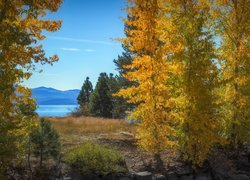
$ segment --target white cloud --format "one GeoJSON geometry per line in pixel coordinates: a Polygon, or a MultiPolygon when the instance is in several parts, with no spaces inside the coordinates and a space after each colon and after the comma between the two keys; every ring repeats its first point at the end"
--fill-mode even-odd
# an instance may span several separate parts
{"type": "Polygon", "coordinates": [[[83,49],[83,50],[76,48],[60,48],[61,50],[66,51],[80,51],[89,52],[93,52],[96,50],[92,49],[83,49]]]}
{"type": "Polygon", "coordinates": [[[85,39],[81,39],[71,38],[65,37],[51,36],[47,36],[47,38],[52,39],[58,40],[71,41],[78,42],[89,43],[96,44],[111,45],[118,45],[120,44],[116,42],[100,41],[85,39]]]}
{"type": "Polygon", "coordinates": [[[92,49],[84,49],[85,52],[94,52],[96,50],[92,49]]]}
{"type": "Polygon", "coordinates": [[[68,51],[82,51],[80,49],[76,48],[61,48],[61,50],[68,51]]]}

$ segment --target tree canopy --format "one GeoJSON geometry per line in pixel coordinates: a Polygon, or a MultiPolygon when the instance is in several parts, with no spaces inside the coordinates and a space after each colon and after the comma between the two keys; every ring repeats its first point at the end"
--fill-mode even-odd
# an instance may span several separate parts
{"type": "Polygon", "coordinates": [[[36,63],[47,64],[45,63],[51,64],[59,59],[57,56],[46,57],[42,46],[38,42],[44,39],[43,31],[57,31],[61,25],[61,21],[51,20],[45,19],[48,12],[56,12],[61,3],[61,0],[50,1],[50,0],[33,1],[27,0],[0,0],[0,92],[0,145],[1,149],[0,158],[0,174],[2,175],[4,171],[11,161],[13,159],[17,157],[21,147],[20,140],[24,138],[27,134],[30,118],[24,118],[19,108],[21,104],[26,103],[33,107],[36,105],[30,97],[30,93],[28,89],[21,86],[20,84],[24,79],[28,79],[32,74],[36,63]]]}

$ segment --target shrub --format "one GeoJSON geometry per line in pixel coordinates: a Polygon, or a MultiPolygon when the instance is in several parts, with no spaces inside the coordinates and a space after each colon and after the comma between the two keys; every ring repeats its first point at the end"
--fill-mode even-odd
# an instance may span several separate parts
{"type": "Polygon", "coordinates": [[[83,108],[78,107],[76,108],[69,113],[69,116],[78,117],[85,115],[84,114],[83,110],[81,109],[83,108]]]}
{"type": "Polygon", "coordinates": [[[126,167],[124,158],[116,151],[108,148],[104,146],[90,143],[86,143],[84,144],[71,150],[66,154],[65,159],[66,163],[70,165],[72,168],[77,170],[84,174],[92,174],[105,175],[109,173],[114,173],[112,174],[126,172],[126,167]]]}

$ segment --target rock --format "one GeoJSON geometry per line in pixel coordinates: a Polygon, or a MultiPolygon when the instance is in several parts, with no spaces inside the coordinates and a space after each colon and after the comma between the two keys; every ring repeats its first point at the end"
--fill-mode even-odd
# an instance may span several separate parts
{"type": "Polygon", "coordinates": [[[110,180],[114,180],[115,178],[116,177],[112,174],[109,174],[104,177],[100,179],[110,180]]]}
{"type": "Polygon", "coordinates": [[[195,180],[213,180],[212,176],[208,173],[206,174],[198,174],[195,176],[195,180]]]}
{"type": "Polygon", "coordinates": [[[156,180],[166,180],[166,177],[165,176],[160,174],[156,174],[153,179],[156,180]]]}
{"type": "Polygon", "coordinates": [[[194,176],[192,175],[184,175],[186,176],[181,176],[180,180],[194,180],[194,176]]]}
{"type": "MultiPolygon", "coordinates": [[[[102,180],[102,178],[100,177],[95,177],[95,179],[93,180],[102,180]]],[[[85,179],[84,177],[83,179],[85,179]]]]}
{"type": "Polygon", "coordinates": [[[129,176],[129,177],[131,180],[135,180],[136,178],[136,177],[135,173],[131,173],[129,176]]]}
{"type": "Polygon", "coordinates": [[[147,171],[143,172],[136,173],[136,180],[152,180],[153,178],[152,177],[152,173],[147,171]]]}
{"type": "Polygon", "coordinates": [[[250,161],[249,163],[247,159],[242,159],[244,160],[240,160],[236,162],[237,169],[243,171],[250,172],[250,161]]]}
{"type": "Polygon", "coordinates": [[[250,177],[250,168],[242,170],[240,170],[237,171],[232,175],[237,174],[241,174],[246,175],[250,177]]]}
{"type": "Polygon", "coordinates": [[[108,135],[104,133],[102,134],[98,134],[100,135],[96,138],[99,139],[103,139],[107,138],[108,135]]]}
{"type": "Polygon", "coordinates": [[[167,179],[168,180],[178,180],[178,176],[174,173],[171,173],[166,175],[167,179]]]}
{"type": "Polygon", "coordinates": [[[134,134],[133,134],[129,132],[128,132],[123,131],[119,133],[123,135],[125,136],[132,137],[134,137],[134,134]]]}
{"type": "Polygon", "coordinates": [[[127,177],[123,177],[118,180],[131,180],[131,179],[127,177]]]}
{"type": "Polygon", "coordinates": [[[188,166],[186,166],[181,168],[180,168],[176,171],[177,175],[181,176],[185,175],[189,175],[193,173],[194,172],[192,168],[188,166]]]}
{"type": "Polygon", "coordinates": [[[233,174],[234,174],[235,169],[233,161],[227,157],[224,153],[220,152],[216,152],[218,153],[214,153],[209,159],[209,162],[213,176],[216,179],[229,179],[230,175],[233,174]]]}
{"type": "Polygon", "coordinates": [[[70,177],[63,177],[63,180],[72,180],[72,178],[70,177]]]}
{"type": "Polygon", "coordinates": [[[235,174],[237,175],[232,175],[231,178],[233,180],[250,180],[250,177],[244,174],[235,174]]]}

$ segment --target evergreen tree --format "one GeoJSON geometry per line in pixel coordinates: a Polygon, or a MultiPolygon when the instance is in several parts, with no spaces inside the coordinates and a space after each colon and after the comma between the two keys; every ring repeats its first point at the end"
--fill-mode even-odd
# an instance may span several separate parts
{"type": "Polygon", "coordinates": [[[90,82],[89,77],[87,77],[83,84],[80,92],[77,98],[78,102],[78,103],[80,106],[85,105],[88,103],[89,103],[90,96],[93,91],[93,87],[91,81],[90,82]]]}
{"type": "MultiPolygon", "coordinates": [[[[132,71],[124,66],[132,65],[131,64],[133,59],[132,56],[132,52],[130,52],[128,48],[124,47],[123,46],[124,51],[121,56],[120,54],[117,59],[113,60],[114,63],[116,67],[116,69],[119,73],[119,74],[121,77],[128,72],[130,71],[132,71]]],[[[129,82],[128,79],[125,78],[123,79],[129,82]]]]}
{"type": "MultiPolygon", "coordinates": [[[[127,73],[136,70],[134,69],[128,68],[129,65],[131,65],[133,60],[133,56],[135,56],[135,50],[132,51],[127,44],[122,44],[122,45],[124,52],[122,52],[122,55],[119,55],[118,58],[113,60],[114,63],[119,74],[119,79],[118,77],[119,84],[122,86],[119,88],[125,88],[135,85],[135,81],[128,80],[128,79],[124,77],[126,74],[127,73]]],[[[128,32],[132,30],[135,26],[133,24],[129,24],[125,23],[124,31],[127,37],[128,36],[132,36],[128,32]]],[[[132,14],[128,14],[127,19],[132,21],[134,19],[132,14]]]]}
{"type": "Polygon", "coordinates": [[[122,98],[124,97],[115,96],[114,94],[118,92],[121,88],[125,87],[129,87],[125,85],[126,81],[123,77],[119,76],[115,76],[115,85],[111,91],[112,107],[112,113],[114,118],[125,118],[127,114],[127,110],[128,112],[131,108],[131,104],[127,103],[126,99],[122,98]]]}
{"type": "Polygon", "coordinates": [[[110,94],[109,79],[108,75],[105,73],[100,73],[95,89],[90,98],[90,113],[96,116],[107,117],[112,117],[112,102],[110,94]]]}
{"type": "Polygon", "coordinates": [[[109,94],[112,104],[112,117],[115,118],[124,118],[128,109],[128,104],[125,99],[121,98],[123,97],[114,96],[114,94],[118,92],[120,88],[124,85],[124,81],[122,80],[126,80],[124,78],[117,75],[114,76],[111,72],[108,78],[109,94]]]}
{"type": "MultiPolygon", "coordinates": [[[[130,110],[131,110],[133,105],[127,102],[123,97],[115,96],[113,95],[116,93],[122,88],[126,88],[130,87],[136,83],[131,81],[130,81],[126,78],[123,76],[132,69],[126,68],[126,66],[131,65],[133,59],[132,56],[133,52],[129,51],[128,47],[123,46],[124,51],[121,56],[120,54],[118,57],[118,58],[113,61],[119,74],[115,77],[116,81],[116,88],[112,93],[113,110],[112,111],[114,117],[123,118],[126,116],[126,112],[130,110]]],[[[126,27],[125,25],[125,29],[127,29],[126,27]]]]}
{"type": "Polygon", "coordinates": [[[33,131],[30,136],[30,140],[33,145],[33,152],[35,156],[40,158],[40,166],[42,166],[43,161],[49,158],[50,157],[57,158],[60,152],[60,147],[61,147],[59,139],[59,136],[55,129],[52,126],[50,121],[45,119],[41,119],[40,122],[39,126],[34,130],[33,131]]]}
{"type": "Polygon", "coordinates": [[[90,82],[89,77],[87,77],[83,84],[80,92],[77,98],[78,104],[81,106],[75,111],[81,115],[89,115],[89,105],[90,97],[93,92],[93,87],[91,81],[90,82]]]}

